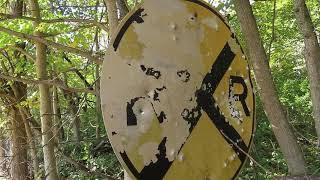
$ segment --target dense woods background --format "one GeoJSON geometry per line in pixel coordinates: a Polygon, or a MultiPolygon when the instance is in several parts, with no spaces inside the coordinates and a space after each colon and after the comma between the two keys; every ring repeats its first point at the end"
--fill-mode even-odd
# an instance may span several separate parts
{"type": "MultiPolygon", "coordinates": [[[[67,0],[0,0],[0,170],[0,178],[17,179],[115,179],[123,177],[123,172],[113,153],[111,146],[108,141],[102,119],[99,96],[99,76],[101,65],[113,31],[122,17],[140,1],[134,0],[67,0]]],[[[255,1],[241,0],[211,0],[210,3],[225,16],[234,29],[248,55],[257,84],[257,129],[251,155],[239,179],[269,179],[276,176],[297,175],[320,175],[320,150],[319,146],[320,128],[320,50],[319,46],[320,26],[320,0],[308,0],[305,4],[304,0],[260,0],[255,1]]]]}

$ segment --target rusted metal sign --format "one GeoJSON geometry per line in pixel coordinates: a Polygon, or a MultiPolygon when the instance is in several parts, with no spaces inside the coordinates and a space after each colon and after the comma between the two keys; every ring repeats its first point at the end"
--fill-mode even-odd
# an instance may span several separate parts
{"type": "Polygon", "coordinates": [[[255,121],[255,104],[253,90],[248,63],[233,33],[220,14],[203,1],[193,0],[147,0],[129,14],[121,23],[104,62],[101,83],[101,94],[104,120],[108,135],[117,156],[122,165],[133,178],[146,180],[167,179],[231,179],[236,177],[245,161],[252,141],[255,121]]]}

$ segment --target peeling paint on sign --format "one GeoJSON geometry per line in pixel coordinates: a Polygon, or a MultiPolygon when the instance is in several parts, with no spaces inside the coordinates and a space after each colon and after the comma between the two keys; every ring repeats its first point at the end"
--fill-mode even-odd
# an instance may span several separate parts
{"type": "Polygon", "coordinates": [[[216,31],[220,30],[219,29],[219,26],[217,21],[219,21],[215,18],[217,17],[210,17],[212,18],[207,18],[202,20],[202,23],[208,25],[208,26],[216,31]]]}
{"type": "Polygon", "coordinates": [[[254,128],[254,98],[248,65],[241,49],[230,29],[218,13],[207,4],[197,0],[147,0],[126,17],[122,22],[105,59],[101,82],[101,95],[104,120],[108,135],[117,156],[121,163],[135,179],[199,179],[206,174],[190,172],[208,172],[206,176],[215,179],[230,179],[236,177],[247,156],[242,151],[248,152],[252,139],[254,128]]]}
{"type": "Polygon", "coordinates": [[[159,152],[158,147],[158,143],[154,142],[150,142],[143,144],[139,149],[139,155],[143,157],[144,165],[147,166],[152,162],[155,163],[157,162],[157,159],[156,154],[160,153],[159,152]]]}

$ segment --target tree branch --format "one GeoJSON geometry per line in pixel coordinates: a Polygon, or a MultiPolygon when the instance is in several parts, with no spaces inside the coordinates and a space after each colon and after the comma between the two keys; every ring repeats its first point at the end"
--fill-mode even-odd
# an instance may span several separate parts
{"type": "Polygon", "coordinates": [[[90,24],[86,24],[88,25],[84,25],[78,26],[66,32],[62,32],[48,33],[44,33],[43,37],[49,37],[58,36],[58,35],[70,33],[80,31],[78,30],[94,27],[94,25],[90,24]]]}
{"type": "Polygon", "coordinates": [[[30,60],[34,63],[37,61],[35,59],[37,58],[34,57],[26,51],[23,49],[19,47],[12,45],[10,45],[3,48],[0,48],[0,51],[3,51],[5,49],[11,48],[16,50],[19,51],[24,55],[30,60]]]}
{"type": "Polygon", "coordinates": [[[84,93],[88,93],[95,94],[96,96],[96,91],[91,89],[84,89],[74,88],[68,87],[59,82],[60,81],[54,80],[33,80],[21,78],[9,76],[7,75],[0,74],[0,78],[1,78],[14,81],[21,82],[27,84],[31,84],[35,85],[44,84],[52,86],[56,86],[57,87],[71,92],[84,93]]]}
{"type": "Polygon", "coordinates": [[[35,36],[22,33],[14,31],[10,29],[0,26],[0,31],[4,32],[11,35],[15,36],[22,39],[26,39],[32,41],[38,42],[54,48],[60,50],[65,51],[76,54],[80,56],[88,59],[92,61],[97,64],[102,64],[102,60],[100,58],[93,56],[88,52],[84,51],[74,48],[57,43],[54,42],[46,39],[35,36]]]}
{"type": "MultiPolygon", "coordinates": [[[[74,69],[74,71],[78,76],[84,83],[87,88],[91,88],[92,90],[92,86],[90,84],[78,69],[74,69]]],[[[64,52],[63,57],[70,65],[73,65],[72,61],[68,58],[68,57],[64,52]]]]}
{"type": "Polygon", "coordinates": [[[68,156],[61,152],[61,156],[69,163],[73,165],[80,170],[86,173],[87,175],[92,176],[92,175],[102,177],[100,178],[104,178],[108,180],[116,180],[115,178],[111,176],[101,172],[95,171],[92,170],[88,168],[84,165],[80,163],[68,156]]]}
{"type": "Polygon", "coordinates": [[[40,19],[24,16],[17,17],[17,16],[9,14],[1,13],[0,12],[0,16],[4,17],[6,19],[0,19],[1,22],[1,20],[14,19],[20,19],[32,21],[40,23],[49,23],[47,24],[56,23],[68,23],[66,22],[73,23],[78,23],[93,24],[96,26],[97,26],[107,32],[109,31],[109,28],[105,26],[106,22],[98,22],[93,20],[87,19],[83,19],[67,18],[49,19],[40,19]]]}
{"type": "Polygon", "coordinates": [[[35,131],[37,134],[37,136],[41,137],[42,132],[41,129],[41,125],[36,121],[31,113],[30,114],[29,108],[25,107],[21,107],[23,108],[21,109],[24,114],[26,117],[26,118],[30,123],[32,127],[32,129],[33,129],[37,130],[35,131]]]}

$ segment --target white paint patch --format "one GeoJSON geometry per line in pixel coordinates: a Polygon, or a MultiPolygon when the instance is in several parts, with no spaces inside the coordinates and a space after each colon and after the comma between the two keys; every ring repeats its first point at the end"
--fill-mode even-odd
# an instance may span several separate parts
{"type": "Polygon", "coordinates": [[[167,139],[166,148],[166,158],[170,159],[169,160],[169,161],[173,161],[177,156],[178,155],[178,151],[183,143],[184,143],[189,135],[189,131],[190,125],[187,121],[183,120],[177,121],[175,122],[171,120],[172,121],[165,122],[162,124],[163,130],[163,136],[168,137],[167,139]]]}
{"type": "Polygon", "coordinates": [[[183,153],[181,153],[180,155],[179,153],[178,159],[180,162],[184,161],[184,157],[185,158],[183,153]]]}
{"type": "Polygon", "coordinates": [[[110,140],[113,142],[118,142],[114,144],[113,143],[113,147],[116,151],[123,152],[124,152],[124,148],[125,150],[124,146],[126,143],[126,139],[125,137],[118,134],[111,136],[110,140]]]}
{"type": "Polygon", "coordinates": [[[147,166],[152,162],[154,163],[158,161],[157,160],[156,154],[159,154],[158,145],[158,143],[154,142],[150,142],[143,144],[139,149],[139,156],[140,154],[143,158],[144,165],[147,166]]]}
{"type": "Polygon", "coordinates": [[[136,116],[137,120],[139,121],[137,126],[138,126],[139,131],[143,134],[147,132],[151,128],[153,121],[154,114],[152,105],[151,104],[148,100],[142,99],[135,103],[135,106],[133,107],[133,111],[136,116]]]}
{"type": "Polygon", "coordinates": [[[219,29],[219,26],[218,21],[216,17],[211,17],[209,18],[204,19],[203,18],[202,23],[210,27],[216,31],[220,30],[219,29]]]}

